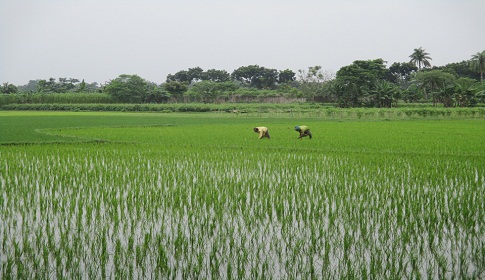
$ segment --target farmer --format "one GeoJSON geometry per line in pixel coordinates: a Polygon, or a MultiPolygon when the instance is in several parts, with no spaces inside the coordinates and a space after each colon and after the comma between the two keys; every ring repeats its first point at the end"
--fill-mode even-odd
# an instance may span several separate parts
{"type": "Polygon", "coordinates": [[[270,138],[270,136],[268,132],[268,128],[266,127],[256,127],[252,129],[255,131],[253,132],[259,133],[259,135],[258,139],[264,138],[267,137],[265,138],[270,138]]]}
{"type": "Polygon", "coordinates": [[[312,139],[312,134],[309,127],[307,126],[297,126],[296,125],[295,130],[299,132],[299,139],[302,139],[304,137],[309,136],[310,139],[312,139]]]}

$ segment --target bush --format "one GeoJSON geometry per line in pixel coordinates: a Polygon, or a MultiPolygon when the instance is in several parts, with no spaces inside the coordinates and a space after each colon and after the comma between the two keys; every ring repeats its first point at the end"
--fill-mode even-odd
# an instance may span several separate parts
{"type": "Polygon", "coordinates": [[[15,104],[74,104],[98,104],[105,103],[107,104],[114,103],[114,101],[108,94],[104,93],[37,93],[24,93],[20,94],[6,94],[0,95],[0,105],[15,104]]]}

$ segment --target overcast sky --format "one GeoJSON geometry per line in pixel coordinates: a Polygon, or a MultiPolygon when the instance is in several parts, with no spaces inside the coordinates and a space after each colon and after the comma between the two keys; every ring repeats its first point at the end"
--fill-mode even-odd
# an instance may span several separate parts
{"type": "Polygon", "coordinates": [[[333,73],[354,61],[382,58],[390,65],[394,62],[406,62],[415,48],[422,47],[431,55],[433,65],[439,66],[470,59],[473,54],[485,50],[485,0],[242,0],[139,0],[135,1],[109,0],[0,0],[0,83],[8,82],[17,85],[26,84],[29,80],[65,77],[83,79],[87,82],[104,83],[123,74],[135,74],[158,84],[164,82],[167,75],[198,66],[205,70],[214,69],[232,71],[240,67],[254,64],[279,70],[290,69],[296,71],[317,65],[333,73]]]}

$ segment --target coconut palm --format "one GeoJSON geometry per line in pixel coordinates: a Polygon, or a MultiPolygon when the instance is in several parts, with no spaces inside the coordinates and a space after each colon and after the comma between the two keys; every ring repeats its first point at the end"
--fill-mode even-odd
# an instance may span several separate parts
{"type": "Polygon", "coordinates": [[[412,53],[409,57],[411,58],[410,62],[413,63],[418,66],[419,70],[421,70],[422,66],[427,67],[431,67],[429,60],[432,60],[428,53],[426,53],[424,49],[421,47],[419,48],[414,50],[413,55],[412,53]]]}
{"type": "Polygon", "coordinates": [[[483,75],[485,71],[485,49],[484,51],[476,53],[475,55],[472,55],[470,66],[472,70],[475,70],[480,73],[480,81],[483,82],[483,75]]]}

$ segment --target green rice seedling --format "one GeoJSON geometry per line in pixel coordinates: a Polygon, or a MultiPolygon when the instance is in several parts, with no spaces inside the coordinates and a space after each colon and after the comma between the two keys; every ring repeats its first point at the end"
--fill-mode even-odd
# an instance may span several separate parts
{"type": "MultiPolygon", "coordinates": [[[[87,122],[84,128],[61,127],[59,122],[46,126],[50,139],[68,139],[69,144],[0,145],[0,236],[6,259],[2,264],[2,277],[12,276],[19,271],[34,278],[46,278],[50,275],[72,278],[120,277],[125,278],[228,277],[335,278],[347,277],[364,278],[432,277],[483,277],[483,241],[485,232],[483,194],[485,170],[482,120],[378,121],[380,114],[374,113],[356,121],[326,121],[310,118],[304,120],[315,132],[312,141],[299,141],[293,131],[294,119],[168,115],[91,115],[95,119],[109,118],[101,128],[87,122]],[[272,140],[259,142],[251,132],[252,125],[264,121],[272,130],[272,140]],[[160,124],[155,126],[138,126],[133,118],[160,124]],[[38,261],[14,261],[16,252],[38,261]],[[117,116],[130,124],[116,123],[117,116]]],[[[67,115],[67,122],[80,123],[84,115],[67,115]]]]}

